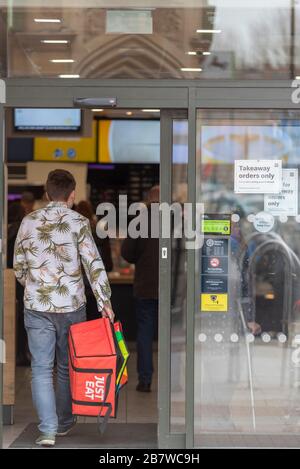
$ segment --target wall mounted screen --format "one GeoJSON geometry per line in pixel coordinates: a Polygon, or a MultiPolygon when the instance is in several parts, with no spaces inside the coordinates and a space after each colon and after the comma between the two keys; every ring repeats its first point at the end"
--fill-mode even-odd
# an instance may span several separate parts
{"type": "Polygon", "coordinates": [[[14,129],[20,131],[79,131],[81,128],[81,109],[70,109],[24,108],[16,108],[14,111],[14,129]]]}
{"type": "Polygon", "coordinates": [[[99,127],[99,138],[98,159],[100,163],[159,163],[160,159],[160,122],[157,120],[101,120],[99,127]]]}

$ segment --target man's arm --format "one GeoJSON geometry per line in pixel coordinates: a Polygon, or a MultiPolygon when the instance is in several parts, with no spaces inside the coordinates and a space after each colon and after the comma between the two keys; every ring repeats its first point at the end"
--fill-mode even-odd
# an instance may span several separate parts
{"type": "Polygon", "coordinates": [[[112,310],[110,301],[111,291],[104,265],[94,240],[92,234],[89,222],[87,221],[80,230],[78,240],[79,251],[84,268],[97,302],[99,312],[101,312],[104,317],[109,317],[113,322],[114,314],[112,310]]]}
{"type": "Polygon", "coordinates": [[[28,268],[26,258],[22,243],[23,239],[23,230],[22,225],[21,223],[17,236],[15,243],[14,252],[13,268],[14,268],[15,275],[17,279],[22,286],[25,286],[26,276],[27,278],[28,268]]]}

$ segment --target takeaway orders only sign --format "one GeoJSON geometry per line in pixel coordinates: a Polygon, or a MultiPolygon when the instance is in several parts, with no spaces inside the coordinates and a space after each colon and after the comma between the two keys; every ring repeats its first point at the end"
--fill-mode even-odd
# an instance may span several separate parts
{"type": "Polygon", "coordinates": [[[235,168],[234,189],[235,193],[254,194],[278,194],[282,188],[282,164],[281,160],[235,160],[235,168]]]}

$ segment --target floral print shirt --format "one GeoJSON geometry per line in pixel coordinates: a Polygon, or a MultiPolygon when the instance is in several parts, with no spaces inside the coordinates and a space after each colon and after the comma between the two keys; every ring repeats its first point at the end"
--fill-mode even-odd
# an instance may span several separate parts
{"type": "Polygon", "coordinates": [[[96,298],[99,311],[103,310],[104,304],[110,304],[110,298],[111,292],[105,269],[92,235],[89,220],[71,209],[64,202],[50,202],[47,207],[34,211],[23,219],[16,239],[14,255],[14,267],[16,278],[25,287],[24,298],[24,305],[26,309],[44,312],[64,313],[75,311],[86,303],[84,283],[81,268],[81,262],[96,298]]]}

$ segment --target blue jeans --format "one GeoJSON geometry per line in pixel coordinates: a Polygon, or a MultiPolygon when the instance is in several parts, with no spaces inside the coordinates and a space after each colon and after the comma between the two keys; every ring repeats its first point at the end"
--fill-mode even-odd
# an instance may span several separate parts
{"type": "Polygon", "coordinates": [[[28,337],[29,348],[31,353],[32,383],[32,393],[33,403],[38,415],[40,423],[39,428],[40,432],[48,434],[55,435],[58,428],[62,431],[67,428],[73,422],[68,363],[68,337],[69,327],[73,324],[85,321],[86,317],[86,308],[83,306],[76,311],[69,313],[49,313],[33,311],[25,309],[24,322],[28,337]],[[55,354],[57,362],[57,384],[55,393],[53,381],[53,373],[55,354]]]}
{"type": "Polygon", "coordinates": [[[146,384],[151,384],[153,371],[153,357],[152,348],[154,337],[156,336],[158,323],[158,300],[154,299],[136,299],[137,334],[137,367],[139,382],[146,384]]]}

